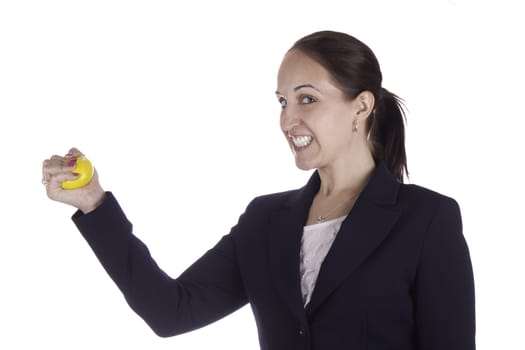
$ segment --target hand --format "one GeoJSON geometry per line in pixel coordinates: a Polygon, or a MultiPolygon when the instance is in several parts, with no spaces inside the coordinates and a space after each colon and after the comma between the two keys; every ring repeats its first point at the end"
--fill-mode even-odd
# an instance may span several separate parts
{"type": "Polygon", "coordinates": [[[62,182],[69,180],[75,180],[76,176],[71,171],[75,166],[75,159],[79,156],[84,156],[81,152],[74,147],[64,156],[53,155],[50,159],[46,159],[43,163],[42,174],[43,172],[42,182],[45,183],[47,195],[50,199],[70,205],[81,210],[85,214],[86,214],[98,207],[103,201],[105,197],[105,193],[99,182],[97,171],[95,170],[91,181],[84,187],[72,190],[64,190],[61,186],[62,182]]]}

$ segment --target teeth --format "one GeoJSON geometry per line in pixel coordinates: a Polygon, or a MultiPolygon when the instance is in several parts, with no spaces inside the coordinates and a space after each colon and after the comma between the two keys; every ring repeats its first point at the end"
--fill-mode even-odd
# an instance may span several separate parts
{"type": "Polygon", "coordinates": [[[296,147],[305,147],[309,145],[313,140],[313,137],[311,136],[292,136],[291,138],[293,142],[296,147]]]}

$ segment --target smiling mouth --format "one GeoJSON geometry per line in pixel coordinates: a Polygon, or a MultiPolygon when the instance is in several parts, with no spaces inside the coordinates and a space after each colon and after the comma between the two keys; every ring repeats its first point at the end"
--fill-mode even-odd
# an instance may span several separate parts
{"type": "Polygon", "coordinates": [[[291,139],[294,145],[295,146],[299,148],[303,148],[309,145],[313,141],[313,137],[312,136],[308,136],[304,135],[306,136],[290,136],[291,139]]]}

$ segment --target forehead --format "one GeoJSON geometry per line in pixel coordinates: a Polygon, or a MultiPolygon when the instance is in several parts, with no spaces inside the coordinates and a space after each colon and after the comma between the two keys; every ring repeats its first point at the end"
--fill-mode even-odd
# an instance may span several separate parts
{"type": "Polygon", "coordinates": [[[285,92],[293,89],[294,87],[305,84],[310,84],[322,89],[322,88],[329,89],[335,88],[335,85],[329,72],[320,64],[305,54],[298,50],[291,50],[284,57],[278,72],[278,91],[285,92]]]}

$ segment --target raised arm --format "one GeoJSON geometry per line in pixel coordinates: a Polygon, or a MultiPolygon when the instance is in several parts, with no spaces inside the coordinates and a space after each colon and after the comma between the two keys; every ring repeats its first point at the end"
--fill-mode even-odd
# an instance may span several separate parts
{"type": "Polygon", "coordinates": [[[130,306],[138,313],[159,336],[170,336],[196,329],[219,319],[243,306],[247,301],[236,260],[235,247],[229,235],[223,237],[217,245],[206,253],[179,277],[174,279],[163,272],[155,262],[145,244],[133,235],[132,227],[112,193],[102,190],[96,173],[91,182],[83,188],[72,190],[65,190],[60,187],[62,181],[74,179],[71,170],[73,166],[72,159],[81,154],[78,150],[73,149],[64,157],[54,156],[44,162],[43,171],[43,179],[47,184],[47,194],[51,199],[69,204],[79,209],[73,216],[73,220],[107,272],[121,290],[130,306]]]}
{"type": "Polygon", "coordinates": [[[170,336],[193,330],[215,321],[243,306],[247,302],[235,257],[235,248],[229,236],[225,236],[217,245],[205,254],[178,278],[174,279],[170,277],[159,268],[150,254],[145,244],[132,234],[132,227],[112,194],[108,193],[104,202],[97,209],[86,215],[77,212],[73,217],[75,223],[93,250],[107,272],[117,285],[134,311],[142,317],[159,336],[170,336]]]}

